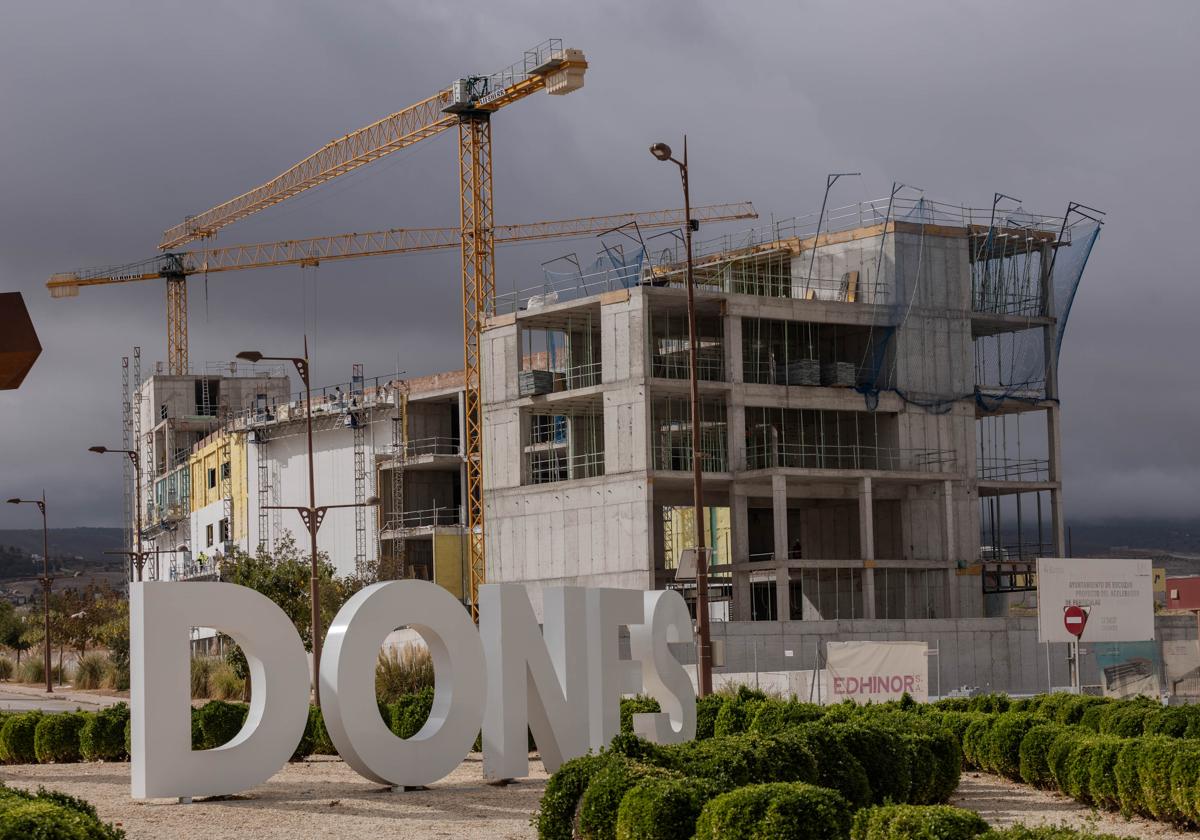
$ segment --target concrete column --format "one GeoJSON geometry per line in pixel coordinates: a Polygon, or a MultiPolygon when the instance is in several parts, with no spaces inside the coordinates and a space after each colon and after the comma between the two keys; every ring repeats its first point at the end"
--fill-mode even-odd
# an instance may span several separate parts
{"type": "Polygon", "coordinates": [[[735,485],[731,487],[730,498],[731,511],[730,515],[732,562],[739,563],[747,561],[749,553],[748,522],[748,498],[742,489],[735,485]]]}
{"type": "Polygon", "coordinates": [[[723,318],[724,332],[724,357],[726,369],[726,381],[733,383],[743,383],[742,326],[742,320],[740,316],[731,316],[727,315],[723,318]]]}
{"type": "Polygon", "coordinates": [[[777,618],[781,621],[790,621],[790,573],[787,565],[782,565],[776,568],[776,582],[777,618]]]}
{"type": "Polygon", "coordinates": [[[746,469],[746,445],[745,410],[740,389],[735,388],[729,392],[726,410],[727,428],[727,440],[729,469],[734,472],[746,469]]]}
{"type": "Polygon", "coordinates": [[[951,480],[944,480],[942,488],[944,523],[944,536],[946,568],[946,581],[947,603],[950,617],[958,617],[961,613],[957,583],[956,569],[958,564],[956,535],[954,519],[953,486],[951,480]]]}
{"type": "Polygon", "coordinates": [[[869,476],[860,480],[859,495],[859,516],[860,552],[864,561],[863,578],[863,616],[867,619],[875,619],[874,550],[873,496],[872,480],[869,476]]]}
{"type": "Polygon", "coordinates": [[[776,563],[786,560],[788,548],[787,539],[787,494],[786,477],[777,474],[772,476],[773,520],[774,552],[776,563]]]}

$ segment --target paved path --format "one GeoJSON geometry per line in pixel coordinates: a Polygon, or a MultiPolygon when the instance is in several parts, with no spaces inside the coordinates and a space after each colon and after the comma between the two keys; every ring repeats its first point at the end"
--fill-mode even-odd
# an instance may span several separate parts
{"type": "Polygon", "coordinates": [[[76,691],[69,686],[56,686],[53,694],[47,694],[43,686],[37,686],[7,683],[0,683],[0,710],[13,711],[25,711],[40,710],[49,712],[72,711],[77,709],[96,710],[121,702],[124,698],[89,692],[76,691]]]}

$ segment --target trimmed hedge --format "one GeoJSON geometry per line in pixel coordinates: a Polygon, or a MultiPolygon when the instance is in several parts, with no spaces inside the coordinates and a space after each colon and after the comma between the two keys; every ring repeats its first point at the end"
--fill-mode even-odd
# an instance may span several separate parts
{"type": "Polygon", "coordinates": [[[434,692],[433,687],[428,687],[414,694],[403,695],[400,700],[387,706],[388,713],[385,717],[393,734],[404,739],[410,738],[419,732],[427,720],[432,708],[434,692]]]}
{"type": "Polygon", "coordinates": [[[212,700],[193,712],[193,749],[207,750],[221,746],[233,739],[242,728],[248,713],[248,704],[232,703],[216,700],[212,700]]]}
{"type": "Polygon", "coordinates": [[[125,728],[130,719],[129,707],[123,702],[87,715],[79,736],[80,754],[85,761],[122,761],[127,759],[128,755],[125,742],[125,728]]]}
{"type": "Polygon", "coordinates": [[[0,730],[0,759],[9,764],[28,764],[36,762],[35,737],[36,728],[43,716],[42,712],[34,711],[7,716],[0,730]]]}
{"type": "Polygon", "coordinates": [[[1020,780],[1020,749],[1022,741],[1027,732],[1038,722],[1034,714],[1026,712],[1005,712],[995,718],[979,746],[979,764],[991,772],[1015,780],[1020,780]]]}
{"type": "Polygon", "coordinates": [[[850,840],[969,840],[990,830],[988,824],[975,812],[946,805],[921,806],[907,805],[887,805],[860,810],[855,816],[850,840]]]}
{"type": "Polygon", "coordinates": [[[769,783],[743,787],[712,799],[703,808],[696,824],[695,840],[758,840],[765,837],[774,840],[823,840],[848,836],[851,820],[851,808],[844,798],[832,790],[803,783],[769,783]]]}
{"type": "Polygon", "coordinates": [[[121,829],[100,821],[93,806],[82,800],[60,793],[41,788],[35,793],[7,787],[0,781],[0,838],[28,838],[34,840],[122,840],[126,835],[121,829]]]}
{"type": "Polygon", "coordinates": [[[832,729],[820,723],[813,723],[796,728],[797,735],[805,739],[813,755],[818,757],[816,784],[838,791],[855,809],[872,804],[873,794],[870,781],[862,763],[855,757],[832,729]]]}
{"type": "Polygon", "coordinates": [[[910,752],[899,734],[864,722],[841,723],[830,727],[846,749],[859,760],[866,773],[875,804],[907,802],[911,785],[910,752]]]}
{"type": "Polygon", "coordinates": [[[534,818],[539,840],[572,840],[574,820],[579,803],[590,781],[609,761],[614,760],[612,754],[590,754],[565,761],[549,779],[534,818]]]}
{"type": "Polygon", "coordinates": [[[1055,723],[1039,723],[1026,730],[1018,749],[1018,771],[1021,780],[1035,787],[1046,789],[1054,787],[1054,779],[1049,765],[1048,754],[1052,744],[1057,737],[1068,730],[1065,726],[1055,723]]]}
{"type": "Polygon", "coordinates": [[[637,782],[623,797],[618,808],[615,836],[617,840],[690,840],[694,834],[697,820],[705,804],[711,799],[727,790],[726,786],[709,779],[684,778],[680,779],[650,777],[637,782]]]}
{"type": "Polygon", "coordinates": [[[86,715],[79,713],[61,713],[43,716],[36,726],[34,742],[35,755],[38,763],[71,763],[80,761],[80,733],[86,721],[86,715]]]}
{"type": "Polygon", "coordinates": [[[632,761],[621,756],[614,756],[598,769],[588,783],[579,802],[578,811],[578,831],[582,840],[615,840],[618,811],[625,794],[639,782],[647,778],[671,776],[671,772],[662,768],[632,761]]]}

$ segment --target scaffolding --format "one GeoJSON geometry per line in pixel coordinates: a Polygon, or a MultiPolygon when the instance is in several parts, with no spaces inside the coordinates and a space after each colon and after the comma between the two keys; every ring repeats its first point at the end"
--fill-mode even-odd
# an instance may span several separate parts
{"type": "Polygon", "coordinates": [[[354,409],[362,405],[365,396],[364,387],[363,365],[355,362],[352,367],[352,375],[350,383],[350,409],[346,416],[353,433],[353,446],[355,537],[355,574],[361,579],[367,575],[367,496],[366,441],[365,439],[366,425],[363,418],[354,413],[354,409]]]}
{"type": "Polygon", "coordinates": [[[389,519],[380,530],[381,540],[380,554],[387,557],[387,569],[381,562],[380,579],[402,579],[409,576],[406,566],[407,542],[399,532],[406,506],[405,497],[405,464],[408,454],[408,383],[402,380],[398,384],[395,401],[395,412],[391,417],[391,454],[389,519]],[[384,534],[388,534],[389,551],[383,551],[384,534]]]}
{"type": "Polygon", "coordinates": [[[258,550],[268,555],[272,552],[273,543],[270,527],[270,464],[268,458],[268,439],[263,429],[255,429],[251,434],[251,440],[256,446],[258,537],[258,550]]]}
{"type": "MultiPolygon", "coordinates": [[[[653,463],[655,470],[692,471],[692,416],[690,399],[681,397],[661,397],[652,402],[653,463]]],[[[722,398],[702,397],[700,401],[700,447],[701,469],[705,472],[725,472],[729,470],[726,405],[722,398]]]]}
{"type": "MultiPolygon", "coordinates": [[[[133,549],[132,531],[130,525],[134,516],[134,488],[135,474],[131,459],[123,458],[122,494],[123,498],[123,548],[127,552],[133,549]]],[[[122,393],[122,448],[128,451],[132,449],[132,428],[129,357],[124,355],[121,359],[122,393]]]]}

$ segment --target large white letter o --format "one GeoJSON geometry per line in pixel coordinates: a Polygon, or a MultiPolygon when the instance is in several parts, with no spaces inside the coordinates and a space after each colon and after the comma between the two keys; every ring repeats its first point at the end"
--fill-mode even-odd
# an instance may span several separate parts
{"type": "Polygon", "coordinates": [[[481,728],[486,697],[484,655],[479,635],[467,611],[445,588],[419,579],[377,583],[358,592],[341,608],[328,631],[320,664],[320,691],[324,721],[331,740],[342,758],[362,776],[383,784],[413,786],[430,784],[451,773],[466,756],[481,728]],[[375,670],[381,644],[390,631],[406,625],[419,632],[429,648],[435,672],[435,694],[429,718],[420,731],[407,740],[396,737],[380,717],[375,695],[375,670]]]}

